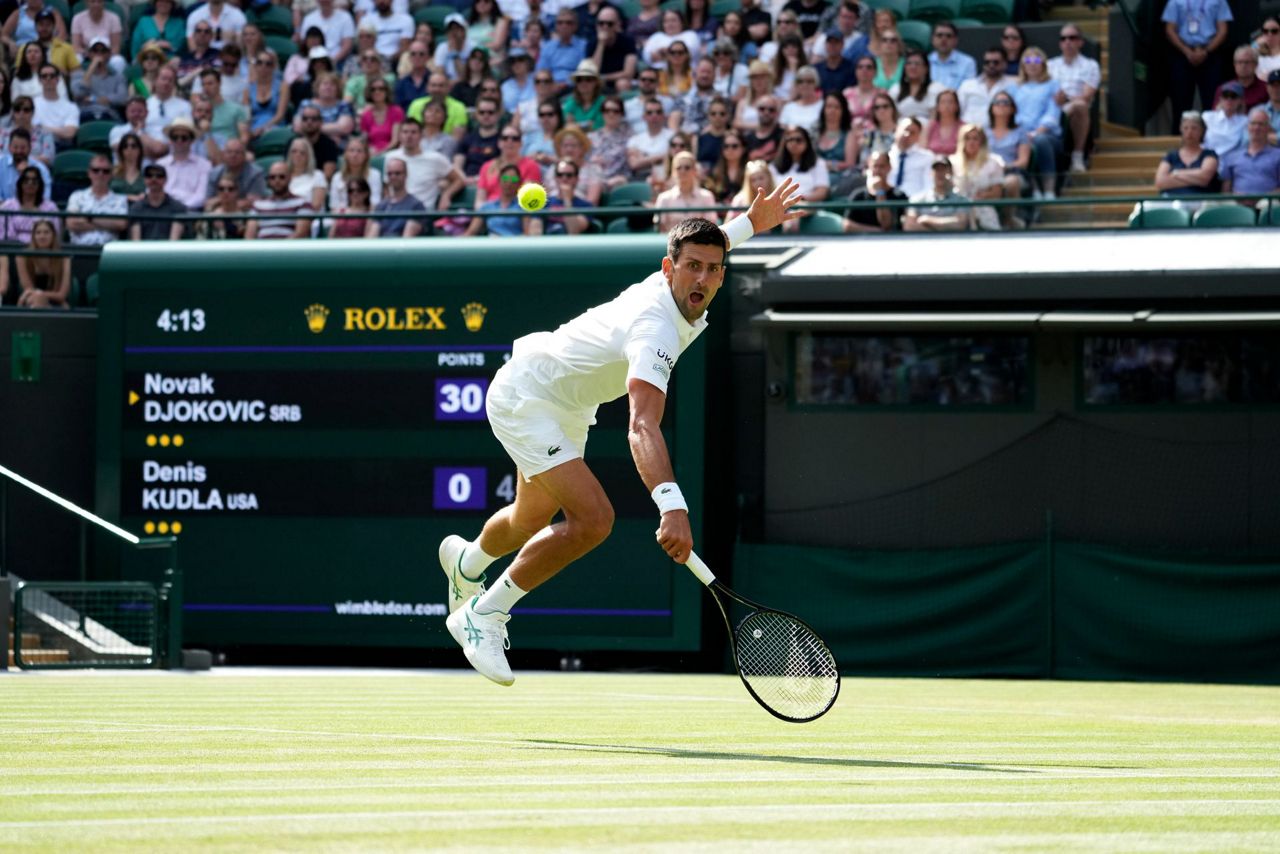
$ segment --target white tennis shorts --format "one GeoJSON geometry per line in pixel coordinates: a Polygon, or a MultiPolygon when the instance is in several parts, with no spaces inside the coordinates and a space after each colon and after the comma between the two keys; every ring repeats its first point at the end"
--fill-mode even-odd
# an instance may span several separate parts
{"type": "Polygon", "coordinates": [[[594,413],[566,410],[541,398],[543,389],[533,376],[515,360],[501,367],[490,384],[486,400],[486,412],[491,429],[526,481],[565,462],[584,457],[588,430],[594,419],[594,413]]]}

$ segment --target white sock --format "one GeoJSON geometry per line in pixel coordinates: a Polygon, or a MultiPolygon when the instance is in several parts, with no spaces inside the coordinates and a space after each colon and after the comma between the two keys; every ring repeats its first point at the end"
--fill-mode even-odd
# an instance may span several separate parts
{"type": "Polygon", "coordinates": [[[498,612],[509,613],[516,603],[528,593],[522,589],[510,578],[510,569],[507,569],[502,575],[485,593],[480,596],[474,607],[477,612],[482,614],[498,612]]]}
{"type": "Polygon", "coordinates": [[[461,572],[466,579],[473,581],[479,580],[485,571],[497,558],[489,555],[481,549],[477,541],[469,543],[464,550],[461,562],[461,572]]]}

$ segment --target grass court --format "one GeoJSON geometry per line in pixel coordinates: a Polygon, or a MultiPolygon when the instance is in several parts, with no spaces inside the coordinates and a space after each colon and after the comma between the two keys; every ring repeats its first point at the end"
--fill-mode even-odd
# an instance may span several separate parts
{"type": "Polygon", "coordinates": [[[116,672],[0,674],[0,851],[498,850],[725,851],[1040,851],[1213,852],[1280,851],[1280,687],[1002,681],[846,679],[836,708],[816,723],[794,726],[768,716],[731,676],[518,672],[514,688],[501,689],[469,671],[225,670],[206,673],[116,672]]]}

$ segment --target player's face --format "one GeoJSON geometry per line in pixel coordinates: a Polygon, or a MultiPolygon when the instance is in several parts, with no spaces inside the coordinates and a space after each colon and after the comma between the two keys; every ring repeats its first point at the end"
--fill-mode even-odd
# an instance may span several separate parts
{"type": "Polygon", "coordinates": [[[681,314],[691,323],[701,317],[720,288],[724,277],[724,249],[709,245],[687,244],[682,247],[678,260],[673,263],[669,257],[664,257],[662,266],[681,314]]]}

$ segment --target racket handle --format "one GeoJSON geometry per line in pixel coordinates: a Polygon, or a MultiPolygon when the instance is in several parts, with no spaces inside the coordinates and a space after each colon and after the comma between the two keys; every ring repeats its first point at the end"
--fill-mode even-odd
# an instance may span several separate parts
{"type": "Polygon", "coordinates": [[[690,557],[685,565],[704,585],[709,586],[715,580],[715,576],[703,560],[696,553],[691,552],[690,557]]]}

